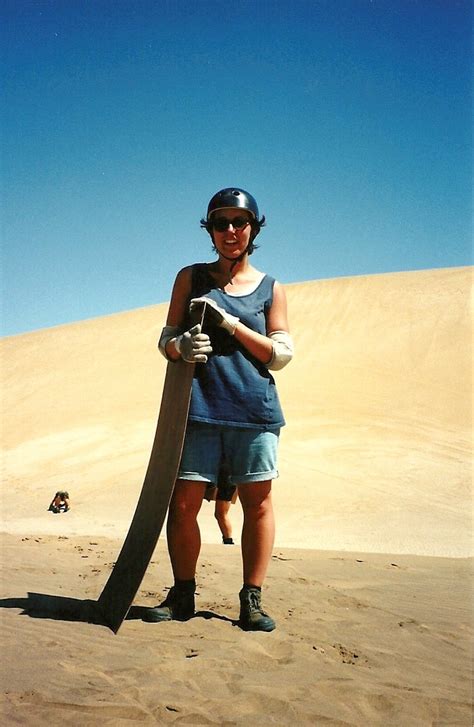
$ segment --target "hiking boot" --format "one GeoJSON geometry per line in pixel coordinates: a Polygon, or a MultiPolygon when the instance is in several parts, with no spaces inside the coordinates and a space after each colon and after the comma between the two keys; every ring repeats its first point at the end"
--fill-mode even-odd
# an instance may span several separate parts
{"type": "Polygon", "coordinates": [[[183,584],[174,585],[170,590],[166,598],[163,603],[156,607],[148,609],[144,612],[143,620],[147,622],[154,623],[173,620],[184,621],[188,620],[194,615],[195,609],[195,599],[194,595],[195,589],[195,581],[190,581],[183,584]]]}
{"type": "Polygon", "coordinates": [[[240,625],[243,630],[250,631],[262,631],[269,632],[275,629],[276,625],[274,620],[262,610],[261,601],[261,588],[249,586],[244,586],[239,594],[240,604],[240,625]]]}

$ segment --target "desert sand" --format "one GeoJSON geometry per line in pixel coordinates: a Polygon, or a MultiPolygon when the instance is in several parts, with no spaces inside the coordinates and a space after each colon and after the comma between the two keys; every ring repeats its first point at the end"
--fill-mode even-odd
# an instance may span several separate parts
{"type": "Polygon", "coordinates": [[[471,268],[453,268],[308,282],[286,286],[297,355],[288,368],[275,374],[287,420],[280,446],[280,477],[273,485],[278,534],[264,592],[264,603],[279,625],[272,634],[247,634],[237,624],[241,572],[238,533],[242,519],[238,503],[231,510],[237,545],[222,546],[211,503],[204,503],[200,517],[203,545],[198,574],[197,616],[187,623],[147,624],[141,620],[142,608],[160,602],[172,580],[163,536],[129,616],[117,636],[94,620],[94,605],[121,546],[139,494],[154,433],[166,363],[155,347],[166,313],[165,304],[7,338],[2,341],[3,489],[2,576],[3,724],[48,725],[216,724],[221,725],[471,725],[472,531],[471,268]],[[56,516],[46,510],[57,489],[70,491],[72,510],[56,516]]]}

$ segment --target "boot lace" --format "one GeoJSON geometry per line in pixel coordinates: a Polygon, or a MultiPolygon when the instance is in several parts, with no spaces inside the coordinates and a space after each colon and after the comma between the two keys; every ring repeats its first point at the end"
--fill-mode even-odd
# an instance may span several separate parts
{"type": "Polygon", "coordinates": [[[257,612],[262,613],[260,596],[261,595],[251,590],[248,594],[248,603],[250,612],[257,612]]]}

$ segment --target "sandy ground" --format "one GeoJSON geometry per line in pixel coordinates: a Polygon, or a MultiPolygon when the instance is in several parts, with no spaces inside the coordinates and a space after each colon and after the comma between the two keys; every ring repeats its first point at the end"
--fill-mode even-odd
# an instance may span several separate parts
{"type": "MultiPolygon", "coordinates": [[[[472,565],[472,445],[470,267],[320,281],[287,286],[290,320],[298,354],[289,368],[275,374],[288,422],[282,434],[279,477],[274,486],[278,536],[263,599],[279,626],[272,634],[247,634],[236,625],[241,577],[240,546],[222,546],[210,503],[204,503],[200,518],[203,546],[198,575],[197,616],[188,622],[153,625],[141,621],[142,607],[159,603],[171,581],[165,541],[161,539],[130,615],[117,636],[96,621],[94,605],[121,546],[137,501],[152,442],[165,367],[155,347],[167,308],[161,305],[5,339],[2,343],[3,474],[2,599],[2,724],[45,725],[219,724],[404,725],[471,725],[472,565]],[[57,516],[45,511],[56,489],[69,489],[73,510],[57,516]]],[[[242,520],[238,503],[231,510],[236,536],[242,520]]]]}
{"type": "Polygon", "coordinates": [[[159,603],[171,578],[164,544],[160,543],[131,613],[116,637],[106,627],[86,623],[120,543],[100,538],[10,535],[3,538],[5,597],[2,601],[4,724],[51,725],[215,724],[220,725],[470,725],[470,639],[472,635],[468,560],[285,549],[275,549],[265,591],[265,601],[278,625],[272,634],[249,634],[239,630],[237,592],[240,586],[240,554],[238,546],[204,545],[198,575],[197,616],[187,623],[147,624],[141,620],[141,608],[159,603]]]}

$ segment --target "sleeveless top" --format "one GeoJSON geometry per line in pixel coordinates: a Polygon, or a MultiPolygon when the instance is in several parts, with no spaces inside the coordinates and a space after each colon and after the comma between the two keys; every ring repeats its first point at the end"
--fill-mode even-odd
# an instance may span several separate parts
{"type": "MultiPolygon", "coordinates": [[[[235,338],[222,329],[204,324],[203,329],[210,337],[213,350],[206,364],[196,363],[188,421],[264,430],[277,430],[285,424],[274,379],[266,367],[249,353],[235,338]]],[[[239,318],[244,325],[266,336],[266,315],[272,304],[275,279],[265,275],[254,291],[243,296],[231,296],[219,287],[208,271],[207,264],[197,264],[192,267],[192,279],[191,298],[205,296],[210,298],[229,313],[239,318]]]]}

